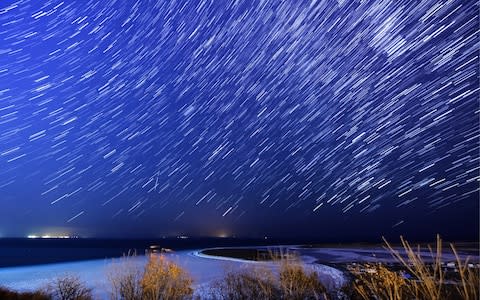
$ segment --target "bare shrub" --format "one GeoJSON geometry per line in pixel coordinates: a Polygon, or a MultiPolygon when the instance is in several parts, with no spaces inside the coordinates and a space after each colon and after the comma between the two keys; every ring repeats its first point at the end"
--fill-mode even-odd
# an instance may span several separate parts
{"type": "Polygon", "coordinates": [[[119,262],[112,263],[107,271],[107,277],[111,286],[110,297],[114,300],[142,300],[142,294],[141,281],[143,274],[142,268],[133,261],[135,254],[129,254],[122,257],[119,262]]]}
{"type": "Polygon", "coordinates": [[[71,274],[66,274],[66,275],[56,278],[47,286],[46,291],[50,298],[56,300],[88,300],[92,299],[91,289],[86,287],[86,285],[81,281],[79,277],[71,274]]]}
{"type": "Polygon", "coordinates": [[[271,270],[267,268],[254,267],[250,267],[235,271],[233,270],[227,271],[224,277],[213,284],[209,298],[214,299],[242,300],[243,299],[279,299],[280,293],[276,278],[271,270]]]}
{"type": "Polygon", "coordinates": [[[191,286],[193,281],[189,275],[179,266],[171,261],[167,261],[163,256],[150,256],[149,260],[147,264],[141,281],[141,285],[143,293],[142,299],[147,300],[156,300],[160,299],[169,300],[185,299],[189,297],[193,294],[193,290],[191,286]]]}

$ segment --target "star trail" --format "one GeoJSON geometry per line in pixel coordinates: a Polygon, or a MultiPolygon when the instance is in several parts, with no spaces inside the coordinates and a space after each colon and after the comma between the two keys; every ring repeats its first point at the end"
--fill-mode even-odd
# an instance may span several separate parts
{"type": "MultiPolygon", "coordinates": [[[[297,230],[341,223],[343,230],[354,231],[363,223],[380,224],[388,231],[415,226],[425,215],[439,225],[446,215],[457,220],[477,218],[479,187],[479,21],[476,1],[269,1],[125,1],[4,1],[0,2],[0,235],[40,234],[46,230],[109,234],[117,230],[163,234],[193,233],[213,235],[224,229],[231,234],[247,234],[254,226],[259,234],[277,234],[284,224],[298,224],[297,230]]],[[[466,225],[464,231],[475,231],[466,225]]]]}

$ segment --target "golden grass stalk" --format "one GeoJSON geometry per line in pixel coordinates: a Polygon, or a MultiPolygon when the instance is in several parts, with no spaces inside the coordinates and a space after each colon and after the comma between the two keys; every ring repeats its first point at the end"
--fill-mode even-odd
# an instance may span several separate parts
{"type": "Polygon", "coordinates": [[[190,298],[193,293],[192,283],[193,281],[188,273],[175,263],[167,260],[164,256],[150,255],[147,264],[144,266],[133,260],[135,255],[128,254],[121,259],[120,262],[115,262],[111,264],[107,273],[108,278],[111,285],[111,291],[110,296],[112,300],[155,300],[159,299],[166,300],[178,300],[190,298]]]}
{"type": "Polygon", "coordinates": [[[193,294],[193,290],[191,286],[193,281],[189,275],[189,274],[176,264],[170,261],[166,260],[164,256],[151,255],[145,269],[141,282],[141,286],[143,291],[143,300],[155,300],[159,299],[170,300],[177,300],[184,299],[191,296],[193,294]]]}
{"type": "Polygon", "coordinates": [[[426,263],[422,258],[419,245],[416,252],[402,236],[401,239],[402,245],[406,255],[406,259],[384,239],[386,247],[396,260],[414,276],[414,279],[407,281],[407,286],[413,298],[438,300],[447,299],[458,299],[473,300],[479,299],[480,279],[478,268],[469,268],[469,257],[462,261],[453,244],[449,245],[456,259],[456,278],[446,281],[445,276],[445,269],[442,260],[442,241],[439,235],[437,235],[436,247],[435,252],[429,245],[428,248],[433,262],[426,263]]]}
{"type": "Polygon", "coordinates": [[[327,299],[326,289],[320,281],[317,273],[307,269],[298,256],[291,253],[284,253],[280,250],[269,252],[271,258],[272,264],[264,265],[262,264],[245,267],[240,270],[235,270],[227,271],[224,277],[216,282],[210,294],[210,299],[226,299],[230,300],[257,299],[290,299],[294,300],[307,299],[327,299]],[[279,271],[277,272],[271,271],[274,269],[279,271]]]}
{"type": "Polygon", "coordinates": [[[360,265],[356,270],[357,276],[354,288],[358,295],[363,299],[373,299],[371,298],[379,299],[398,300],[405,299],[407,292],[407,282],[401,275],[388,269],[381,264],[373,265],[366,264],[364,265],[360,265]],[[366,273],[365,270],[369,270],[366,273]]]}
{"type": "Polygon", "coordinates": [[[416,299],[422,299],[441,300],[442,298],[444,287],[444,277],[445,275],[442,266],[442,242],[439,235],[437,235],[436,252],[435,254],[430,246],[428,247],[433,260],[432,264],[427,264],[422,258],[419,245],[416,252],[408,242],[401,235],[401,242],[407,258],[404,258],[400,252],[394,249],[388,241],[383,237],[386,247],[395,259],[403,265],[412,275],[416,277],[416,280],[411,280],[409,286],[416,299]]]}
{"type": "Polygon", "coordinates": [[[459,275],[460,279],[460,284],[457,284],[456,287],[458,293],[462,299],[467,300],[475,300],[479,299],[480,295],[479,291],[480,279],[480,270],[477,268],[469,268],[469,258],[467,257],[465,261],[462,262],[453,244],[449,244],[455,256],[459,275]]]}
{"type": "Polygon", "coordinates": [[[285,299],[323,299],[327,298],[326,293],[326,289],[320,281],[317,273],[312,271],[307,271],[303,263],[297,259],[294,260],[290,259],[282,259],[280,269],[280,289],[285,299]]]}

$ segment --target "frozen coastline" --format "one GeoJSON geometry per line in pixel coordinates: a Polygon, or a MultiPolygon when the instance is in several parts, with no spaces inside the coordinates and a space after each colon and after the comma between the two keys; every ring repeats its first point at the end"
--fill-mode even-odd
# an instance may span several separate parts
{"type": "MultiPolygon", "coordinates": [[[[25,291],[38,289],[43,287],[56,277],[66,274],[73,274],[78,276],[92,289],[96,299],[108,299],[109,291],[109,283],[107,279],[107,273],[110,265],[121,260],[117,258],[115,259],[103,259],[62,263],[28,266],[0,268],[0,285],[7,287],[14,290],[25,291]]],[[[206,255],[202,253],[200,249],[163,254],[169,259],[178,264],[189,272],[194,280],[194,287],[198,293],[212,282],[221,278],[224,274],[225,270],[229,270],[242,268],[252,264],[265,264],[275,268],[276,266],[271,262],[260,262],[250,261],[233,258],[206,255]]],[[[306,263],[316,270],[323,281],[330,286],[336,286],[344,281],[342,272],[330,267],[313,263],[314,259],[307,257],[303,257],[306,263]]],[[[130,258],[134,264],[143,265],[147,262],[147,256],[138,256],[130,258]]]]}

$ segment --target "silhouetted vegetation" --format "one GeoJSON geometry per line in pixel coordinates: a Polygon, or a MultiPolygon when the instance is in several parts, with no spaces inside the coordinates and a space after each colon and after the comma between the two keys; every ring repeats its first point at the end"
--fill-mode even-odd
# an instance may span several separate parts
{"type": "Polygon", "coordinates": [[[5,300],[50,300],[51,298],[50,296],[45,293],[41,291],[27,292],[21,292],[13,291],[9,289],[4,287],[0,287],[0,299],[5,300]]]}
{"type": "Polygon", "coordinates": [[[19,292],[10,290],[6,288],[0,288],[0,299],[5,300],[78,300],[89,300],[93,299],[91,291],[78,277],[74,275],[66,274],[66,275],[58,277],[53,280],[43,289],[31,292],[19,292]]]}
{"type": "Polygon", "coordinates": [[[93,299],[91,289],[86,287],[86,286],[80,279],[80,278],[74,275],[67,274],[67,275],[62,276],[55,279],[48,285],[46,289],[46,293],[50,296],[50,299],[55,300],[89,300],[93,299]]]}

